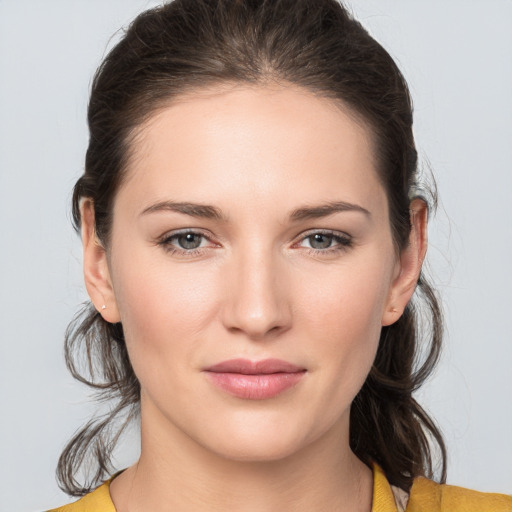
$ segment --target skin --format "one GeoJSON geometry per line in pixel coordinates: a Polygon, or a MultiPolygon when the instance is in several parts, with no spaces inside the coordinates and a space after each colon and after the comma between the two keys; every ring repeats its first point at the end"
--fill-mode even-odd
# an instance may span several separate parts
{"type": "Polygon", "coordinates": [[[141,459],[112,482],[111,495],[118,512],[181,510],[301,511],[306,510],[370,511],[372,499],[372,471],[351,453],[348,440],[350,404],[366,379],[376,353],[381,327],[397,321],[415,289],[426,248],[426,206],[418,199],[411,204],[412,229],[409,246],[398,254],[391,234],[386,193],[377,175],[370,130],[344,106],[293,86],[252,87],[238,86],[193,93],[165,108],[139,128],[127,176],[114,199],[112,241],[106,250],[95,237],[93,208],[89,199],[82,203],[85,282],[92,301],[108,322],[122,321],[132,366],[141,384],[141,459]],[[246,400],[226,394],[206,379],[204,368],[231,358],[254,359],[279,358],[307,369],[299,384],[275,397],[263,400],[246,400]],[[169,201],[214,206],[223,218],[207,218],[155,207],[169,201]],[[296,209],[342,202],[359,207],[312,218],[290,218],[296,209]],[[175,232],[196,231],[199,251],[182,248],[175,232]],[[323,238],[311,237],[322,230],[323,238]]]}

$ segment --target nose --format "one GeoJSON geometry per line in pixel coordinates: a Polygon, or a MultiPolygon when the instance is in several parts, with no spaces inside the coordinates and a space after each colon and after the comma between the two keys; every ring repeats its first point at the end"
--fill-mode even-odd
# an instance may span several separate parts
{"type": "Polygon", "coordinates": [[[222,315],[224,326],[231,332],[243,333],[252,340],[261,340],[271,338],[291,328],[292,310],[289,298],[290,291],[287,282],[288,276],[279,257],[263,251],[258,252],[244,251],[244,254],[236,258],[236,262],[231,261],[228,271],[229,275],[225,281],[226,292],[222,315]]]}

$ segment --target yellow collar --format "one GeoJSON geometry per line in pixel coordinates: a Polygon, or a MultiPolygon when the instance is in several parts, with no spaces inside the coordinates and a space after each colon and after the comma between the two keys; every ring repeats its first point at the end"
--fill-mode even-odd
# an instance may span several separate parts
{"type": "Polygon", "coordinates": [[[391,487],[383,471],[375,462],[373,465],[373,482],[374,480],[373,493],[372,512],[397,512],[397,507],[391,487]]]}

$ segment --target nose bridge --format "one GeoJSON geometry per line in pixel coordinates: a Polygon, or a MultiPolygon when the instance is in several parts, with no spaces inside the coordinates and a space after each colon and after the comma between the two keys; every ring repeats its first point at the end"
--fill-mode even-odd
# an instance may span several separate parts
{"type": "Polygon", "coordinates": [[[224,323],[228,329],[242,331],[248,336],[255,339],[261,338],[271,332],[283,331],[287,327],[291,319],[289,306],[286,294],[285,278],[279,255],[266,244],[259,244],[254,241],[234,252],[230,271],[230,284],[227,301],[225,305],[224,323]]]}

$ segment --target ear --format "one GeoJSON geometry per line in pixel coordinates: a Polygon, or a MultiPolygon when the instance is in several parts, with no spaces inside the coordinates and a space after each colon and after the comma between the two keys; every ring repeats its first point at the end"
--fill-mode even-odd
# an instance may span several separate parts
{"type": "Polygon", "coordinates": [[[423,199],[417,198],[410,203],[410,216],[411,228],[408,245],[401,251],[398,272],[392,284],[385,310],[383,314],[382,321],[383,326],[391,325],[399,319],[412,296],[416,287],[420,274],[427,247],[427,232],[428,210],[426,202],[423,199]]]}
{"type": "Polygon", "coordinates": [[[109,270],[106,250],[97,237],[95,229],[95,220],[94,205],[92,200],[88,198],[84,198],[80,206],[81,216],[81,233],[83,246],[84,264],[84,278],[87,291],[91,300],[95,307],[106,321],[112,323],[116,323],[120,321],[120,317],[115,297],[109,270]]]}

